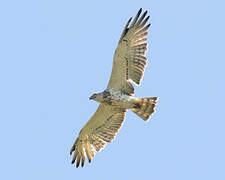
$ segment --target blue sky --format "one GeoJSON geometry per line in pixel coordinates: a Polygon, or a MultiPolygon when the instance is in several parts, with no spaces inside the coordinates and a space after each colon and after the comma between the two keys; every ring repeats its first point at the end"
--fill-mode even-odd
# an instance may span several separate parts
{"type": "Polygon", "coordinates": [[[224,142],[225,134],[225,57],[224,53],[225,31],[224,19],[225,15],[223,1],[196,1],[192,0],[186,1],[171,0],[165,1],[142,0],[136,1],[74,1],[70,0],[60,1],[18,1],[0,1],[0,139],[1,179],[37,180],[42,179],[113,179],[151,179],[158,180],[171,179],[176,180],[225,179],[225,146],[224,142]],[[136,88],[136,96],[140,97],[159,96],[157,111],[150,122],[146,123],[131,112],[127,113],[127,118],[115,141],[98,153],[91,164],[86,164],[85,168],[77,169],[70,164],[71,159],[69,151],[80,130],[93,114],[97,108],[98,104],[88,99],[90,95],[105,88],[110,77],[113,54],[124,26],[129,17],[135,15],[140,7],[150,12],[152,24],[149,35],[149,49],[147,55],[149,62],[141,86],[136,88]]]}

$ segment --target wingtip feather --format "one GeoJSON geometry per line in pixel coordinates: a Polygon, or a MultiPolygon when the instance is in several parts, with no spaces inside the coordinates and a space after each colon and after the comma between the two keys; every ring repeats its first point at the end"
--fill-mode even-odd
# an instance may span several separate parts
{"type": "Polygon", "coordinates": [[[142,12],[142,8],[140,8],[138,12],[140,14],[142,12]]]}
{"type": "Polygon", "coordinates": [[[140,8],[133,21],[130,27],[131,28],[135,25],[142,11],[142,8],[140,8]]]}
{"type": "Polygon", "coordinates": [[[81,156],[79,154],[77,158],[76,168],[78,168],[80,164],[80,162],[81,156]]]}
{"type": "Polygon", "coordinates": [[[72,155],[72,154],[75,149],[75,142],[70,151],[70,155],[72,155]]]}
{"type": "Polygon", "coordinates": [[[137,23],[136,22],[136,26],[139,26],[141,22],[142,22],[146,15],[148,11],[146,10],[139,19],[137,23]]]}

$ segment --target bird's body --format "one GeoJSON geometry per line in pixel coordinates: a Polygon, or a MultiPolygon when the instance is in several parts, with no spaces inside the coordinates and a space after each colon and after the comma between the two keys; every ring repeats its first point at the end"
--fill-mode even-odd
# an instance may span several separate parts
{"type": "Polygon", "coordinates": [[[134,102],[133,104],[134,99],[135,98],[122,92],[117,90],[111,89],[107,89],[101,93],[98,93],[99,99],[98,97],[97,101],[106,105],[110,105],[115,107],[119,107],[127,109],[134,107],[134,102]]]}
{"type": "Polygon", "coordinates": [[[94,100],[100,103],[100,104],[96,112],[80,131],[79,135],[71,149],[70,154],[74,153],[72,163],[76,161],[76,167],[79,167],[81,161],[82,168],[84,165],[86,155],[90,163],[96,152],[98,152],[105,147],[105,145],[113,140],[121,127],[125,119],[126,110],[130,110],[146,121],[148,120],[155,110],[157,99],[157,97],[143,98],[139,98],[133,97],[134,93],[134,88],[131,82],[140,85],[147,62],[147,58],[145,56],[147,49],[147,31],[151,24],[145,25],[149,18],[149,16],[145,17],[148,11],[146,11],[140,16],[142,9],[140,9],[130,25],[131,17],[128,21],[123,31],[113,58],[113,66],[111,76],[106,90],[100,93],[96,93],[91,96],[90,99],[94,100]]]}

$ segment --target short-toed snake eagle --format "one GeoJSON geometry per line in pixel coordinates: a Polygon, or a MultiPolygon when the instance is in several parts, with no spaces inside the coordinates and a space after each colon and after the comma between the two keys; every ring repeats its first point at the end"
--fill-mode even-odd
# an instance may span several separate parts
{"type": "Polygon", "coordinates": [[[131,18],[129,19],[123,31],[114,55],[112,73],[106,90],[100,93],[95,93],[89,98],[100,103],[99,107],[95,113],[82,129],[79,134],[79,135],[71,149],[70,154],[74,152],[72,162],[73,164],[76,160],[76,167],[79,167],[81,161],[82,168],[84,165],[86,155],[90,163],[96,152],[98,152],[105,147],[106,144],[112,141],[119,130],[124,120],[127,109],[131,110],[144,120],[147,121],[155,110],[156,103],[158,98],[157,97],[145,98],[137,98],[133,97],[134,93],[134,88],[131,82],[140,85],[146,65],[147,61],[145,54],[147,50],[147,35],[150,24],[146,25],[149,18],[149,16],[146,17],[147,11],[145,11],[141,16],[142,9],[140,9],[131,23],[131,18]]]}

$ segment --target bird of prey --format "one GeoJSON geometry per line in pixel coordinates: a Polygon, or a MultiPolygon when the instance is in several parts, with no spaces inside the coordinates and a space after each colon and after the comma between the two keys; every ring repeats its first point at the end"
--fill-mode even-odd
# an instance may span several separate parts
{"type": "Polygon", "coordinates": [[[139,98],[133,97],[134,93],[134,88],[131,82],[135,83],[136,85],[140,85],[147,62],[145,55],[147,50],[147,35],[150,24],[146,25],[147,22],[150,16],[146,17],[147,11],[142,14],[142,7],[138,12],[134,19],[130,18],[125,26],[114,54],[112,73],[107,88],[102,92],[93,94],[89,99],[99,102],[100,104],[97,110],[91,118],[81,130],[74,144],[71,149],[70,154],[74,152],[72,160],[72,164],[76,162],[76,167],[84,166],[85,159],[86,155],[90,163],[96,152],[98,152],[104,148],[107,143],[112,142],[124,121],[126,112],[128,109],[132,111],[144,120],[147,121],[155,110],[156,103],[158,98],[157,97],[143,98],[139,98]]]}

